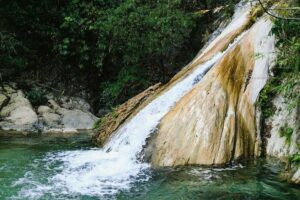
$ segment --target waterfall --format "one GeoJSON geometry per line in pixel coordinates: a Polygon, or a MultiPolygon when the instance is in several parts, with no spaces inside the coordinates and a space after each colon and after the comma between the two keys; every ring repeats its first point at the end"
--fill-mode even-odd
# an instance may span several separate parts
{"type": "MultiPolygon", "coordinates": [[[[20,191],[20,196],[28,198],[38,198],[42,195],[47,193],[56,194],[92,195],[105,197],[130,188],[132,183],[136,183],[140,181],[146,181],[150,177],[148,173],[150,165],[138,159],[138,155],[142,150],[147,138],[154,132],[163,116],[169,111],[176,102],[192,89],[194,84],[200,81],[205,74],[224,54],[227,50],[223,52],[219,52],[208,61],[197,66],[194,71],[156,98],[140,111],[129,121],[117,130],[114,135],[103,148],[94,148],[85,150],[67,151],[53,153],[49,153],[43,160],[50,166],[57,166],[57,173],[53,176],[48,177],[46,183],[36,180],[33,174],[27,173],[23,179],[18,180],[15,184],[27,184],[29,185],[20,191]]],[[[235,17],[237,20],[233,21],[230,26],[235,27],[234,25],[242,23],[240,19],[235,17]]],[[[231,44],[228,49],[232,46],[231,44]]]]}
{"type": "Polygon", "coordinates": [[[207,62],[197,67],[195,71],[164,93],[150,103],[126,124],[118,130],[116,134],[110,140],[102,149],[97,149],[70,151],[53,154],[49,154],[45,160],[53,163],[62,162],[63,166],[61,171],[49,180],[51,186],[37,184],[38,188],[31,189],[30,194],[44,193],[53,190],[62,193],[69,193],[85,195],[93,195],[100,196],[111,195],[123,189],[129,189],[132,182],[144,181],[148,179],[148,175],[145,171],[150,167],[148,163],[144,163],[138,160],[138,154],[142,151],[143,145],[145,145],[146,139],[156,128],[161,118],[170,110],[173,105],[193,87],[194,83],[209,70],[224,53],[219,53],[207,62]]]}
{"type": "Polygon", "coordinates": [[[56,175],[49,177],[48,184],[43,184],[33,181],[34,178],[32,174],[27,174],[25,178],[16,182],[16,185],[26,183],[35,187],[25,188],[19,194],[24,197],[33,198],[41,194],[52,192],[54,194],[58,193],[102,196],[114,194],[121,190],[130,188],[130,183],[141,181],[146,181],[149,177],[146,172],[150,165],[138,160],[138,154],[142,151],[143,145],[145,145],[146,139],[156,128],[160,120],[180,98],[184,96],[193,86],[221,57],[224,53],[217,53],[212,59],[196,68],[191,74],[151,102],[127,123],[119,129],[115,135],[110,140],[102,149],[96,148],[85,150],[67,151],[55,153],[49,153],[44,160],[50,165],[55,165],[62,162],[62,166],[58,170],[56,175]]]}

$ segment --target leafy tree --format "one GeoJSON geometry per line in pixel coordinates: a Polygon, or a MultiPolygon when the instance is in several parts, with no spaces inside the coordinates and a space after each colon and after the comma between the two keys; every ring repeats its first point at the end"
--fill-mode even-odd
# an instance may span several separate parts
{"type": "MultiPolygon", "coordinates": [[[[0,26],[1,30],[0,65],[12,69],[20,74],[29,74],[34,81],[40,81],[59,86],[60,82],[68,86],[79,84],[85,86],[89,92],[89,96],[94,98],[95,102],[107,105],[114,105],[122,102],[155,82],[165,82],[195,55],[202,43],[202,35],[208,31],[212,31],[210,24],[213,20],[212,14],[203,15],[196,11],[203,9],[211,9],[220,4],[227,4],[230,0],[219,1],[213,0],[202,1],[186,0],[92,0],[88,1],[70,0],[62,0],[58,1],[48,0],[35,1],[3,0],[0,3],[0,26]]],[[[13,75],[7,73],[6,78],[13,75]]]]}

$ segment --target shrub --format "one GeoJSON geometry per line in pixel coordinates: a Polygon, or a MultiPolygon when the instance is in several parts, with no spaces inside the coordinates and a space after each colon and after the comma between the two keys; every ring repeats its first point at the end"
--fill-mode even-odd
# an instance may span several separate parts
{"type": "Polygon", "coordinates": [[[284,137],[285,139],[286,144],[290,145],[291,141],[291,138],[293,133],[293,129],[287,126],[287,123],[285,126],[281,127],[279,131],[280,137],[284,137]]]}
{"type": "Polygon", "coordinates": [[[37,87],[32,88],[30,91],[29,90],[26,94],[26,95],[28,99],[31,103],[34,106],[38,106],[43,104],[44,102],[45,104],[46,98],[44,96],[45,94],[43,90],[37,87]]]}

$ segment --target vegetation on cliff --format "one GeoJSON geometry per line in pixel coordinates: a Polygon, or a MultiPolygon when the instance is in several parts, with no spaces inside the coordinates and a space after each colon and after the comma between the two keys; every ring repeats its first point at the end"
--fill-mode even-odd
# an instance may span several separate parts
{"type": "MultiPolygon", "coordinates": [[[[271,76],[267,84],[264,88],[260,95],[260,98],[258,103],[262,111],[264,133],[267,138],[268,136],[268,129],[273,127],[267,127],[264,122],[275,114],[276,109],[272,102],[275,97],[282,96],[285,102],[288,106],[288,110],[290,113],[294,110],[299,109],[300,103],[300,95],[299,91],[300,87],[300,20],[291,20],[276,18],[275,17],[272,32],[276,36],[277,58],[277,62],[273,69],[271,69],[271,76]]],[[[278,133],[280,137],[284,138],[287,147],[291,145],[292,135],[298,131],[300,127],[296,123],[295,127],[290,127],[286,124],[283,124],[278,133]]],[[[279,11],[280,16],[285,17],[292,12],[292,18],[300,18],[300,9],[283,9],[279,11]]],[[[299,153],[300,147],[298,143],[298,153],[289,156],[289,163],[300,165],[300,157],[299,153]]],[[[294,1],[295,6],[299,5],[299,1],[294,1]]],[[[281,6],[287,7],[288,3],[281,6]]]]}

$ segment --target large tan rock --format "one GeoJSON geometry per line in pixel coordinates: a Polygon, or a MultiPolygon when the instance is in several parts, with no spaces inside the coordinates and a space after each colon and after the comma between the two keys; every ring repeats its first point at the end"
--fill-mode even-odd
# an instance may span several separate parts
{"type": "Polygon", "coordinates": [[[152,164],[156,166],[172,166],[188,164],[202,164],[206,165],[217,164],[223,164],[235,159],[242,157],[250,157],[259,154],[260,137],[256,134],[255,111],[254,104],[259,93],[266,81],[271,58],[269,51],[274,50],[274,38],[268,35],[272,25],[270,21],[262,19],[252,27],[252,28],[241,40],[238,44],[229,50],[224,56],[188,94],[184,96],[168,114],[162,119],[155,142],[152,158],[152,164]],[[256,60],[255,56],[256,50],[261,50],[264,56],[256,60]]]}
{"type": "Polygon", "coordinates": [[[155,86],[155,92],[148,97],[149,89],[134,97],[125,103],[120,106],[114,111],[105,116],[102,121],[100,130],[94,140],[94,142],[101,145],[106,142],[109,137],[124,123],[131,118],[148,103],[156,97],[171,88],[180,81],[182,80],[195,70],[195,68],[209,60],[216,54],[221,51],[225,50],[234,40],[234,39],[253,23],[251,15],[258,15],[258,12],[253,13],[249,4],[242,6],[233,18],[232,22],[228,25],[222,33],[212,40],[213,41],[200,50],[198,55],[178,73],[166,84],[161,86],[155,86]]]}

